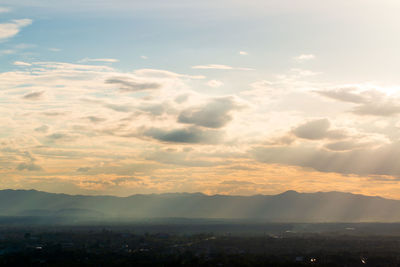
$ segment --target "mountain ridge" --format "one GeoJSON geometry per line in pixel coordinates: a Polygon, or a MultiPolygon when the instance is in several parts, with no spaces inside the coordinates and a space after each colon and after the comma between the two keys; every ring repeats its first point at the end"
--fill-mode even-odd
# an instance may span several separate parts
{"type": "Polygon", "coordinates": [[[216,196],[239,197],[255,197],[259,196],[263,197],[283,195],[290,193],[293,193],[301,195],[324,194],[338,194],[358,196],[373,198],[378,198],[387,200],[400,201],[400,200],[382,197],[377,195],[367,195],[355,193],[339,191],[327,191],[305,192],[301,192],[294,190],[287,190],[280,193],[274,194],[269,195],[269,194],[242,195],[215,194],[211,194],[211,195],[200,192],[192,192],[194,193],[186,192],[171,192],[163,193],[135,194],[124,196],[109,195],[105,194],[93,195],[75,194],[59,193],[48,192],[40,190],[32,189],[0,189],[0,193],[5,191],[16,192],[20,191],[21,192],[35,192],[56,195],[72,196],[91,197],[106,197],[123,198],[127,198],[137,196],[152,196],[185,195],[198,195],[211,197],[216,196]]]}
{"type": "Polygon", "coordinates": [[[368,196],[336,191],[308,193],[301,193],[291,190],[274,195],[233,196],[229,195],[208,195],[201,193],[175,193],[153,194],[137,194],[125,197],[111,196],[70,195],[44,192],[35,190],[11,189],[0,190],[0,216],[23,216],[28,214],[32,216],[61,216],[79,219],[99,219],[128,220],[142,218],[185,218],[258,220],[272,222],[400,222],[400,200],[387,199],[377,196],[368,196]]]}

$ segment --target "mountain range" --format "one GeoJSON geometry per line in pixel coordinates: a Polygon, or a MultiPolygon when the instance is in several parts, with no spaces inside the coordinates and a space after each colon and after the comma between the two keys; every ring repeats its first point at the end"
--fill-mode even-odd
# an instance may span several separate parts
{"type": "Polygon", "coordinates": [[[331,192],[299,193],[295,191],[289,191],[275,195],[236,196],[224,195],[207,195],[200,193],[175,193],[143,195],[139,194],[126,197],[106,196],[91,196],[48,193],[34,190],[0,190],[0,217],[47,217],[72,218],[84,220],[92,220],[103,221],[112,220],[116,221],[121,220],[126,221],[138,219],[165,218],[210,219],[226,219],[273,222],[393,222],[400,222],[400,201],[341,192],[331,192]]]}

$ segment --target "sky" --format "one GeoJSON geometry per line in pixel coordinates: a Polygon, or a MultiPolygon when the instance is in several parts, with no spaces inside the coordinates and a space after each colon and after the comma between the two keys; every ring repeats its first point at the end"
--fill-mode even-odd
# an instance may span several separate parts
{"type": "Polygon", "coordinates": [[[195,192],[237,195],[274,194],[289,190],[302,192],[341,191],[400,199],[400,75],[400,53],[399,2],[394,0],[279,1],[209,0],[200,1],[182,0],[79,0],[0,0],[0,188],[33,189],[59,193],[126,196],[140,193],[195,192]]]}

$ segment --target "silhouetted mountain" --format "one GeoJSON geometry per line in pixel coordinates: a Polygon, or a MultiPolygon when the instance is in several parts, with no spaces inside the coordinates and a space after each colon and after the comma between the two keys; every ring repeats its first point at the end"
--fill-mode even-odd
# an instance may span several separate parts
{"type": "Polygon", "coordinates": [[[295,191],[288,191],[281,194],[275,195],[236,196],[216,195],[210,196],[199,193],[186,193],[135,195],[127,197],[101,196],[91,196],[55,194],[31,190],[0,190],[0,216],[48,216],[72,218],[106,220],[125,220],[149,218],[194,218],[217,219],[235,219],[276,222],[400,222],[400,201],[339,192],[299,193],[295,191]]]}

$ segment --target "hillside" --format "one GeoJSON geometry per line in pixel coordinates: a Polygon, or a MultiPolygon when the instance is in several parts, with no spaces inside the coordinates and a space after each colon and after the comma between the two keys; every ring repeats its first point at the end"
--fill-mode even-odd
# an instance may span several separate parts
{"type": "Polygon", "coordinates": [[[374,197],[338,192],[300,193],[293,191],[288,191],[281,194],[275,195],[236,196],[216,195],[210,196],[199,193],[186,193],[135,195],[127,197],[101,196],[90,196],[55,194],[31,190],[0,190],[0,216],[13,216],[66,217],[82,219],[111,220],[123,220],[151,218],[232,219],[251,220],[275,222],[400,222],[400,201],[374,197]]]}

